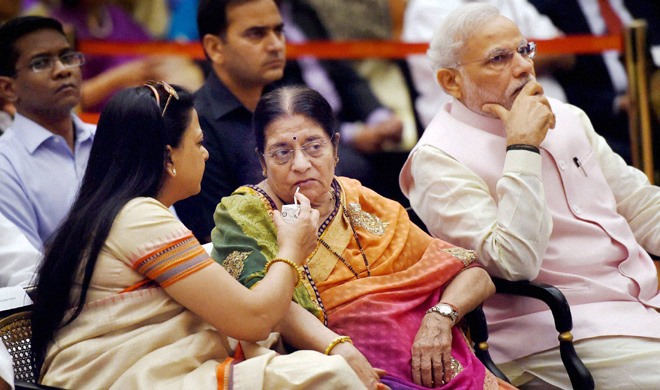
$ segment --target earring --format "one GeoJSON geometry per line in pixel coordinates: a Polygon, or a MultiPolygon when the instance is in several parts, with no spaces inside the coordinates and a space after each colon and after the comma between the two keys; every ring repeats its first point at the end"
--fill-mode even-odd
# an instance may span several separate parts
{"type": "Polygon", "coordinates": [[[176,169],[174,168],[172,168],[172,171],[171,171],[173,175],[176,175],[176,169]]]}
{"type": "Polygon", "coordinates": [[[265,169],[263,171],[262,169],[262,174],[266,179],[267,177],[267,173],[265,169]]]}

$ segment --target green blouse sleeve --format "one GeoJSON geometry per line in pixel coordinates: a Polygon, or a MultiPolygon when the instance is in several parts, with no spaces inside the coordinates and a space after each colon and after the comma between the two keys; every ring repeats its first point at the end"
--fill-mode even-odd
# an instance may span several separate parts
{"type": "MultiPolygon", "coordinates": [[[[278,254],[277,231],[271,217],[272,209],[268,200],[256,191],[248,187],[241,187],[230,196],[224,198],[218,205],[214,214],[215,227],[211,234],[213,249],[211,255],[214,260],[221,265],[235,278],[250,289],[265,276],[265,264],[278,254]]],[[[295,289],[293,300],[320,318],[322,313],[318,306],[314,304],[304,284],[295,289]]]]}
{"type": "Polygon", "coordinates": [[[266,263],[278,253],[276,229],[262,200],[239,189],[231,196],[223,198],[218,205],[214,214],[215,227],[211,234],[213,245],[212,258],[221,265],[235,278],[250,289],[265,276],[264,270],[266,263]]]}

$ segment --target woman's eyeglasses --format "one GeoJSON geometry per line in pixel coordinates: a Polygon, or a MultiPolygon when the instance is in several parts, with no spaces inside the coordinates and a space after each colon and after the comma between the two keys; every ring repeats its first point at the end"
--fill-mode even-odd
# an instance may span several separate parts
{"type": "Polygon", "coordinates": [[[515,52],[508,49],[498,51],[485,58],[480,59],[457,64],[455,67],[462,66],[468,64],[487,61],[491,68],[498,70],[502,70],[510,66],[512,60],[515,53],[516,52],[520,54],[525,60],[530,60],[534,58],[536,51],[536,44],[533,42],[529,42],[521,45],[517,48],[515,52]]]}
{"type": "Polygon", "coordinates": [[[166,102],[165,106],[162,111],[162,116],[164,116],[172,97],[179,101],[179,96],[175,89],[165,81],[148,80],[140,86],[144,86],[150,88],[154,94],[159,108],[160,108],[160,96],[156,88],[160,85],[168,94],[168,98],[166,102]]]}
{"type": "MultiPolygon", "coordinates": [[[[321,141],[317,140],[308,142],[300,146],[300,150],[307,156],[311,158],[317,158],[323,156],[328,147],[327,145],[331,140],[327,140],[321,141]]],[[[295,153],[295,149],[291,148],[280,148],[262,155],[271,158],[276,164],[281,165],[288,163],[293,157],[295,153]]]]}

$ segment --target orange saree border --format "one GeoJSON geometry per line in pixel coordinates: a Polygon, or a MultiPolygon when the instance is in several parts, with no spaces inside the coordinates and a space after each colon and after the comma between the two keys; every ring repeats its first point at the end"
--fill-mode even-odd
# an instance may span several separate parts
{"type": "Polygon", "coordinates": [[[233,365],[240,362],[244,360],[244,355],[242,349],[241,344],[239,343],[233,357],[228,357],[221,363],[216,366],[217,388],[219,390],[230,390],[233,384],[232,381],[232,373],[233,365]]]}

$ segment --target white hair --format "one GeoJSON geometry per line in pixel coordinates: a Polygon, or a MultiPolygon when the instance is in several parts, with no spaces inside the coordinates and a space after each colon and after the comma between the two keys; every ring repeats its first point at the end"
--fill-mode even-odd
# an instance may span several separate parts
{"type": "Polygon", "coordinates": [[[436,74],[440,69],[449,68],[453,68],[459,64],[460,51],[468,39],[476,30],[494,17],[499,15],[499,10],[494,6],[488,4],[479,3],[475,3],[463,6],[450,13],[435,32],[426,55],[430,57],[433,69],[436,74]]]}

